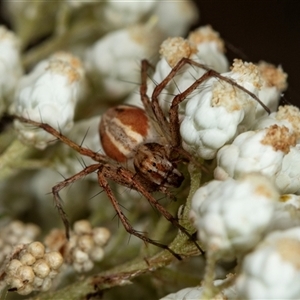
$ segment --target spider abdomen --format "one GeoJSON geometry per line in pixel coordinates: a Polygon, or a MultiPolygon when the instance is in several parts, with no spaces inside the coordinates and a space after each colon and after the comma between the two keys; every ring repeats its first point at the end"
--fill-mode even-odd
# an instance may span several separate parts
{"type": "Polygon", "coordinates": [[[183,181],[184,177],[176,167],[169,159],[167,151],[165,147],[157,143],[147,143],[139,146],[136,154],[134,158],[134,166],[137,174],[150,183],[154,184],[161,187],[179,187],[183,181]]]}
{"type": "Polygon", "coordinates": [[[144,110],[135,106],[125,105],[121,105],[108,109],[103,115],[99,127],[100,137],[103,149],[109,157],[119,162],[124,162],[133,157],[138,146],[146,141],[151,135],[151,124],[144,110]]]}

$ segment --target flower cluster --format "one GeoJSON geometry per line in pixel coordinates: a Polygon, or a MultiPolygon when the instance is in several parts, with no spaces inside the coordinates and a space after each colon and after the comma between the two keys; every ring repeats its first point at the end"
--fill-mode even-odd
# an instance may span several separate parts
{"type": "Polygon", "coordinates": [[[192,199],[192,205],[191,216],[198,231],[199,238],[207,249],[212,249],[221,257],[225,256],[229,258],[238,254],[247,252],[253,248],[262,237],[266,231],[275,211],[276,204],[279,200],[279,194],[273,184],[267,178],[260,174],[248,174],[238,180],[229,179],[224,181],[220,181],[214,180],[197,190],[192,199]]]}
{"type": "MultiPolygon", "coordinates": [[[[42,120],[57,129],[61,128],[64,132],[68,132],[72,127],[76,104],[82,93],[82,84],[84,73],[80,61],[71,54],[58,52],[47,60],[41,62],[33,69],[31,73],[21,78],[16,93],[15,100],[11,108],[12,113],[38,121],[42,120]]],[[[40,149],[46,148],[48,143],[53,140],[53,137],[41,130],[35,130],[15,120],[15,127],[21,140],[40,149]]]]}
{"type": "MultiPolygon", "coordinates": [[[[68,298],[84,297],[116,285],[124,285],[137,276],[170,264],[169,252],[163,251],[152,257],[145,257],[138,242],[128,243],[128,234],[119,229],[112,220],[113,207],[105,203],[107,197],[101,191],[101,175],[124,185],[109,182],[108,196],[117,210],[124,211],[120,216],[137,231],[162,245],[166,235],[178,234],[166,248],[183,257],[195,256],[197,250],[187,237],[196,236],[205,254],[206,269],[199,266],[200,257],[190,258],[181,269],[180,262],[165,270],[173,275],[163,276],[157,271],[155,280],[151,279],[151,287],[161,299],[241,299],[276,298],[295,299],[300,297],[299,281],[300,225],[300,109],[291,105],[278,106],[281,95],[287,88],[287,75],[281,66],[275,66],[265,61],[255,63],[243,61],[238,58],[230,62],[225,55],[225,42],[211,26],[201,26],[188,34],[188,29],[199,16],[192,1],[74,1],[36,1],[25,3],[6,0],[5,7],[15,32],[0,26],[0,114],[7,113],[49,125],[60,133],[60,137],[68,136],[77,146],[78,152],[60,143],[52,143],[55,139],[51,134],[15,119],[0,135],[0,192],[1,196],[0,215],[19,216],[30,220],[40,226],[14,221],[0,229],[0,285],[23,295],[36,291],[44,292],[55,286],[53,280],[58,274],[64,279],[71,273],[82,276],[95,269],[112,268],[93,277],[87,286],[82,287],[81,281],[75,283],[76,293],[68,298]],[[175,149],[171,155],[177,165],[181,154],[185,157],[181,166],[185,181],[175,194],[183,208],[178,220],[169,216],[178,208],[174,202],[166,206],[164,215],[171,222],[159,221],[146,202],[140,201],[140,194],[133,190],[136,177],[129,172],[129,163],[119,164],[111,159],[94,161],[90,157],[79,159],[78,151],[82,154],[91,150],[99,158],[104,152],[99,140],[99,122],[108,105],[127,102],[141,107],[139,84],[141,80],[140,62],[143,58],[149,61],[144,80],[150,101],[157,86],[166,82],[156,99],[163,112],[147,111],[154,128],[158,127],[155,117],[165,122],[167,128],[158,128],[152,139],[166,146],[164,150],[175,149]],[[51,213],[45,195],[55,185],[56,204],[60,211],[58,191],[71,218],[77,220],[88,215],[88,219],[75,222],[68,240],[51,213]],[[93,172],[98,172],[97,180],[82,180],[70,189],[60,190],[93,172]],[[174,106],[178,111],[178,124],[171,123],[174,106]],[[181,278],[177,293],[172,283],[165,288],[175,278],[181,278]],[[172,224],[186,228],[188,234],[178,233],[172,224]],[[188,60],[176,73],[173,68],[184,59],[188,60]],[[41,229],[45,244],[35,241],[41,229]],[[177,143],[172,141],[168,134],[178,132],[177,143]],[[96,221],[107,227],[91,227],[96,221]],[[110,245],[105,257],[105,246],[110,238],[110,245]],[[222,265],[224,261],[230,261],[231,267],[222,265]],[[126,261],[119,269],[114,264],[126,261]],[[188,171],[192,183],[188,189],[188,171]],[[183,101],[171,105],[175,98],[183,101]],[[184,164],[188,160],[190,165],[186,170],[184,164]],[[127,173],[122,177],[117,177],[119,172],[127,173]],[[112,174],[110,162],[117,174],[112,174]],[[110,174],[100,173],[103,168],[110,174]],[[126,244],[130,250],[122,251],[126,244]],[[63,182],[58,173],[65,177],[63,182]]],[[[172,193],[163,186],[159,189],[169,197],[172,193]]],[[[117,292],[107,297],[114,300],[120,296],[117,292]]],[[[145,187],[145,194],[154,189],[145,187]]]]}
{"type": "Polygon", "coordinates": [[[0,115],[5,110],[7,105],[9,105],[12,96],[17,83],[23,73],[23,69],[21,63],[20,42],[17,36],[12,32],[8,30],[3,26],[0,26],[0,89],[0,115]]]}
{"type": "Polygon", "coordinates": [[[51,252],[45,252],[45,248],[43,244],[39,242],[33,242],[29,244],[21,244],[16,246],[12,255],[5,267],[4,272],[4,278],[5,282],[9,287],[10,289],[14,290],[21,295],[26,295],[34,291],[46,291],[50,289],[52,284],[52,280],[56,277],[59,272],[59,268],[63,265],[63,258],[60,253],[55,251],[51,252]]]}
{"type": "Polygon", "coordinates": [[[40,233],[40,229],[37,225],[29,223],[25,224],[23,222],[15,220],[7,224],[2,224],[3,228],[0,231],[0,263],[3,263],[7,255],[9,255],[12,251],[14,246],[18,244],[26,244],[34,241],[39,234],[40,233]]]}
{"type": "Polygon", "coordinates": [[[66,264],[70,265],[74,268],[76,272],[81,273],[89,271],[94,267],[94,262],[98,262],[102,260],[104,256],[104,248],[110,237],[110,232],[105,227],[98,227],[92,228],[90,223],[86,220],[82,220],[75,222],[74,229],[71,233],[69,241],[67,240],[63,231],[55,228],[46,238],[45,241],[46,246],[53,251],[60,251],[63,255],[66,264]]]}
{"type": "Polygon", "coordinates": [[[276,231],[268,235],[265,240],[258,245],[255,251],[246,256],[244,260],[236,281],[236,289],[240,298],[245,299],[279,299],[295,299],[299,297],[300,289],[297,283],[300,277],[300,270],[299,266],[300,256],[300,226],[282,231],[276,231]]]}

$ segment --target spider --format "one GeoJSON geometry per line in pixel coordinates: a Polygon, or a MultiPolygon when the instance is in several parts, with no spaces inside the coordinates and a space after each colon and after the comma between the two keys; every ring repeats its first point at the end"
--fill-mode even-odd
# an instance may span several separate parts
{"type": "Polygon", "coordinates": [[[97,163],[86,166],[83,170],[52,187],[55,203],[66,229],[66,235],[69,236],[69,223],[61,202],[59,193],[62,189],[81,178],[91,173],[97,172],[99,185],[104,189],[124,227],[127,232],[136,236],[146,242],[167,250],[178,259],[182,259],[180,254],[174,252],[170,247],[148,237],[133,228],[122,211],[118,202],[108,182],[109,179],[128,188],[136,190],[146,198],[152,206],[156,208],[164,217],[192,240],[201,253],[204,253],[197,242],[193,239],[193,235],[188,232],[169,211],[155,199],[152,193],[158,191],[172,197],[169,188],[179,188],[184,178],[175,165],[181,156],[187,161],[193,160],[190,154],[182,148],[179,130],[180,123],[178,113],[178,105],[200,85],[211,77],[216,77],[247,93],[264,107],[267,112],[267,107],[253,94],[232,80],[201,64],[187,58],[182,58],[161,83],[157,84],[150,99],[147,93],[147,78],[150,65],[146,59],[142,61],[140,94],[144,109],[132,106],[122,105],[109,109],[102,117],[99,128],[100,136],[105,155],[94,152],[75,143],[46,123],[41,123],[18,116],[14,117],[20,121],[43,129],[82,155],[92,158],[97,163]],[[203,76],[195,80],[193,84],[184,91],[176,95],[172,101],[167,118],[159,105],[158,98],[162,91],[186,64],[203,69],[207,72],[203,76]],[[158,131],[158,135],[163,137],[161,141],[152,140],[147,142],[146,136],[149,129],[158,131]],[[128,160],[132,160],[132,167],[128,167],[128,160]]]}

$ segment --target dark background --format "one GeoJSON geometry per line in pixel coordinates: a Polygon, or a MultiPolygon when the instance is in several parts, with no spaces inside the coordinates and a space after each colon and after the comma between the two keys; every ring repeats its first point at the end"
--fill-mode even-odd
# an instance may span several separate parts
{"type": "MultiPolygon", "coordinates": [[[[281,64],[283,68],[288,74],[289,87],[284,96],[285,100],[294,104],[300,106],[300,81],[299,79],[300,67],[299,57],[300,53],[300,3],[296,0],[198,0],[194,0],[200,11],[200,21],[199,25],[211,24],[214,29],[219,32],[224,40],[236,50],[233,51],[229,49],[227,53],[230,59],[237,57],[250,61],[255,62],[262,60],[278,65],[281,64]]],[[[1,21],[1,0],[0,1],[0,23],[1,21]]]]}

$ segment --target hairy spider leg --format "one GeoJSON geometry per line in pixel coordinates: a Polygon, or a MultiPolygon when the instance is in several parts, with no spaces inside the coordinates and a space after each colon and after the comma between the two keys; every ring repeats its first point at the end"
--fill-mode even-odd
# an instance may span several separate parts
{"type": "MultiPolygon", "coordinates": [[[[138,191],[147,199],[149,203],[155,207],[165,218],[167,220],[172,223],[172,225],[176,227],[186,235],[195,245],[202,255],[203,251],[196,241],[194,241],[194,237],[186,229],[186,228],[179,224],[178,220],[163,207],[142,184],[140,184],[138,180],[135,180],[135,174],[132,172],[126,169],[121,166],[112,166],[104,165],[100,168],[102,168],[103,177],[113,180],[113,181],[138,191]]],[[[158,189],[162,192],[165,192],[161,189],[158,189]]],[[[113,200],[116,201],[118,200],[113,200]]],[[[152,243],[154,242],[149,242],[152,243]]]]}
{"type": "MultiPolygon", "coordinates": [[[[140,192],[166,219],[183,232],[192,240],[201,253],[203,253],[203,251],[200,247],[194,240],[191,234],[189,234],[185,228],[179,224],[177,220],[161,205],[158,202],[145,188],[134,179],[135,174],[119,165],[113,167],[108,164],[109,159],[105,156],[94,152],[77,144],[59,132],[48,124],[44,123],[40,123],[32,120],[17,116],[13,116],[17,119],[23,122],[40,128],[51,134],[70,147],[81,154],[92,158],[100,163],[91,165],[85,168],[81,171],[59,183],[52,188],[52,192],[54,196],[55,204],[63,222],[66,230],[66,236],[69,237],[69,232],[70,226],[65,212],[63,208],[61,199],[59,195],[59,191],[74,182],[97,170],[99,174],[101,168],[103,175],[98,175],[99,183],[107,193],[114,207],[114,208],[119,207],[117,203],[118,203],[115,197],[111,198],[112,193],[110,189],[107,189],[107,184],[102,185],[103,179],[99,180],[99,176],[110,179],[120,184],[136,190],[140,192]]],[[[182,258],[167,246],[144,236],[137,231],[134,230],[128,222],[124,214],[120,214],[120,207],[116,211],[122,222],[122,223],[126,230],[131,227],[132,229],[127,232],[129,232],[145,241],[169,251],[178,259],[182,258]],[[123,224],[124,220],[126,220],[126,224],[123,224]]],[[[165,192],[162,188],[159,188],[160,191],[165,192]]]]}
{"type": "Polygon", "coordinates": [[[163,128],[164,130],[163,134],[168,140],[170,136],[170,134],[169,123],[166,118],[160,106],[158,101],[153,101],[153,97],[151,102],[148,95],[147,94],[147,84],[148,72],[147,72],[150,67],[153,68],[151,64],[146,60],[142,60],[141,67],[141,81],[140,90],[141,100],[148,114],[150,111],[150,116],[152,120],[157,120],[158,122],[159,128],[163,128]]]}
{"type": "Polygon", "coordinates": [[[159,104],[158,99],[159,96],[162,91],[167,85],[177,74],[179,70],[187,64],[206,70],[207,72],[195,81],[191,86],[181,93],[175,96],[172,102],[169,112],[169,117],[170,119],[168,127],[170,131],[171,137],[170,141],[175,148],[181,145],[181,140],[179,130],[180,126],[178,112],[178,107],[181,102],[186,99],[186,97],[192,93],[197,87],[208,79],[212,77],[218,78],[245,92],[260,104],[266,111],[266,112],[270,113],[269,108],[254,94],[248,90],[231,79],[222,75],[216,71],[213,70],[204,65],[194,61],[188,58],[182,58],[172,69],[162,82],[156,86],[153,92],[152,97],[152,103],[155,108],[154,112],[161,126],[164,126],[167,121],[159,104]]]}
{"type": "Polygon", "coordinates": [[[100,185],[105,191],[111,202],[117,214],[123,225],[123,226],[128,233],[133,235],[139,238],[145,242],[145,243],[149,243],[166,250],[170,252],[173,256],[179,260],[182,260],[181,256],[175,252],[168,246],[159,242],[156,241],[146,236],[133,228],[130,224],[128,220],[122,211],[117,200],[112,191],[108,183],[106,178],[114,179],[116,175],[110,172],[115,172],[115,170],[110,169],[106,169],[106,166],[102,165],[100,165],[97,173],[98,177],[98,181],[100,185]]]}
{"type": "Polygon", "coordinates": [[[68,240],[70,236],[70,226],[65,209],[64,211],[62,200],[59,194],[60,191],[64,188],[76,181],[94,172],[100,168],[98,167],[102,164],[96,163],[98,164],[93,164],[84,168],[83,170],[68,178],[60,182],[54,186],[52,188],[52,193],[54,197],[54,203],[57,210],[63,222],[65,229],[65,233],[68,240]]]}
{"type": "Polygon", "coordinates": [[[58,139],[62,142],[70,147],[80,154],[89,157],[95,161],[101,163],[106,163],[111,160],[106,156],[101,154],[100,154],[82,146],[77,144],[68,138],[48,124],[47,123],[37,122],[20,116],[14,115],[13,118],[18,120],[24,123],[32,125],[35,127],[39,127],[58,139]]]}
{"type": "MultiPolygon", "coordinates": [[[[147,60],[142,60],[141,84],[140,89],[141,99],[148,114],[148,110],[153,119],[158,121],[158,127],[163,129],[162,133],[169,142],[173,149],[172,155],[174,156],[174,153],[180,154],[181,156],[185,158],[189,161],[192,161],[204,171],[207,172],[207,169],[198,162],[192,156],[189,152],[182,148],[181,143],[181,138],[179,128],[179,120],[170,122],[166,119],[165,115],[160,106],[158,101],[158,97],[161,92],[177,73],[178,71],[184,64],[179,64],[180,62],[174,67],[178,69],[173,68],[166,78],[160,83],[156,87],[153,92],[152,99],[151,102],[147,93],[147,81],[148,75],[147,71],[151,65],[147,60]]],[[[176,111],[174,108],[174,113],[178,113],[178,108],[176,111]]],[[[178,160],[175,156],[175,161],[178,160]]]]}
{"type": "Polygon", "coordinates": [[[98,180],[99,184],[104,190],[109,198],[113,206],[125,229],[128,233],[133,235],[141,239],[145,242],[147,242],[163,249],[167,250],[175,257],[179,260],[182,259],[180,255],[176,253],[166,245],[153,240],[145,236],[133,228],[122,211],[106,179],[106,177],[113,180],[118,183],[128,186],[132,186],[126,179],[134,176],[134,174],[126,174],[126,176],[118,177],[117,172],[120,167],[111,168],[109,165],[99,164],[93,164],[83,169],[83,170],[59,183],[52,188],[52,192],[54,196],[55,205],[65,226],[66,237],[69,239],[70,235],[70,225],[67,216],[63,207],[62,201],[60,197],[59,192],[66,187],[76,181],[96,171],[97,171],[98,180]]]}

